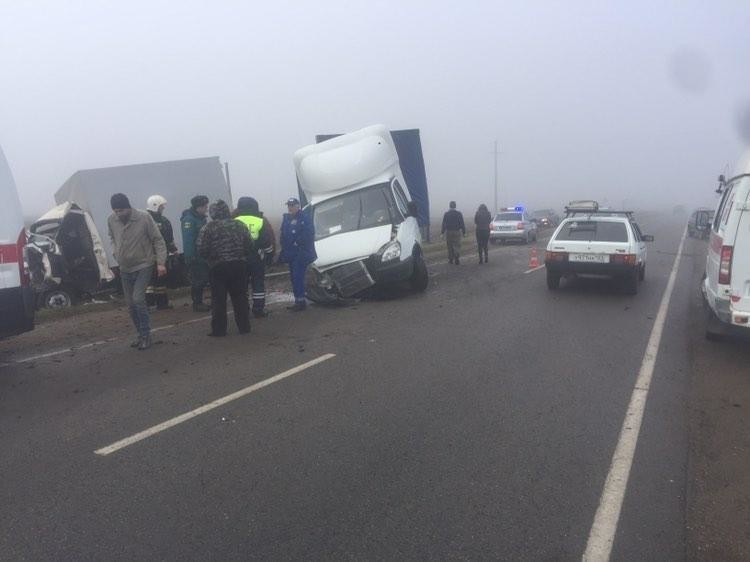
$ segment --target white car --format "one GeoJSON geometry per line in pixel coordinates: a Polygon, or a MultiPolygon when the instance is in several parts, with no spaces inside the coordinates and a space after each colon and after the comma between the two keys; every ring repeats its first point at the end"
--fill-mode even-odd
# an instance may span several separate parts
{"type": "Polygon", "coordinates": [[[647,255],[646,242],[653,242],[653,236],[642,234],[639,227],[632,219],[632,213],[607,211],[597,215],[598,207],[593,201],[593,205],[580,208],[569,207],[567,211],[569,216],[562,221],[553,235],[547,247],[545,261],[548,289],[553,290],[559,289],[561,277],[586,276],[609,277],[621,281],[627,293],[634,294],[638,293],[639,283],[645,279],[647,255]]]}
{"type": "Polygon", "coordinates": [[[710,239],[704,280],[702,290],[709,312],[705,336],[710,339],[717,339],[729,331],[738,331],[750,334],[750,152],[745,163],[733,178],[725,182],[721,176],[720,191],[722,195],[711,226],[710,239]]]}

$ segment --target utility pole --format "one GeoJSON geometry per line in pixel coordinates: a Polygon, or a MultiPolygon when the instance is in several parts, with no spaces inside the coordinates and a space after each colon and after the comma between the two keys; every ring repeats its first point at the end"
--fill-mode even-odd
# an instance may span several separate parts
{"type": "Polygon", "coordinates": [[[498,142],[499,141],[495,140],[493,153],[494,157],[494,213],[497,213],[499,209],[498,206],[498,160],[500,152],[498,150],[498,142]]]}

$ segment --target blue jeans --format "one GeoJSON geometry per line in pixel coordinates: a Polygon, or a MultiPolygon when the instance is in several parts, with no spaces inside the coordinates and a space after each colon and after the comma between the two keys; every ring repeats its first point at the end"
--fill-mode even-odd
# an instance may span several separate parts
{"type": "Polygon", "coordinates": [[[133,272],[121,272],[120,274],[125,300],[128,306],[132,321],[135,326],[139,336],[146,337],[150,335],[150,321],[148,307],[146,301],[146,288],[153,274],[154,266],[150,266],[133,272]]]}

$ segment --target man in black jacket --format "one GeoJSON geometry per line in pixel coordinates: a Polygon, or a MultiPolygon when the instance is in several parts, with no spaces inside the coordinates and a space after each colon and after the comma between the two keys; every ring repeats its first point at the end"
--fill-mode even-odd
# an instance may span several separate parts
{"type": "Polygon", "coordinates": [[[463,216],[461,212],[456,209],[456,201],[451,201],[449,205],[450,209],[444,215],[442,223],[441,235],[445,237],[447,244],[449,263],[459,265],[461,238],[466,235],[466,230],[463,216]]]}
{"type": "Polygon", "coordinates": [[[226,301],[228,292],[231,297],[236,325],[240,333],[248,333],[250,329],[247,287],[247,261],[253,249],[253,244],[247,227],[239,221],[232,219],[230,209],[224,201],[220,200],[210,206],[209,214],[212,220],[200,230],[197,241],[197,248],[199,256],[207,261],[210,268],[209,272],[212,300],[212,330],[210,336],[220,337],[227,335],[227,308],[226,301]]]}

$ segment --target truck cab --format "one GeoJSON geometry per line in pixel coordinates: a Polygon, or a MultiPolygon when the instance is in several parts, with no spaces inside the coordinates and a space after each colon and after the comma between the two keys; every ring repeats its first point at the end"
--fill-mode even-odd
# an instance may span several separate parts
{"type": "Polygon", "coordinates": [[[0,322],[0,338],[16,335],[34,329],[34,294],[30,282],[25,259],[26,234],[20,201],[13,176],[1,148],[0,149],[0,322]]]}
{"type": "Polygon", "coordinates": [[[313,301],[328,302],[354,297],[376,284],[387,285],[408,281],[415,290],[424,291],[428,283],[427,269],[423,258],[421,237],[415,210],[399,165],[398,155],[389,130],[384,125],[376,125],[297,150],[293,158],[299,184],[308,202],[308,211],[313,218],[317,259],[313,264],[307,282],[308,295],[313,301]]]}

